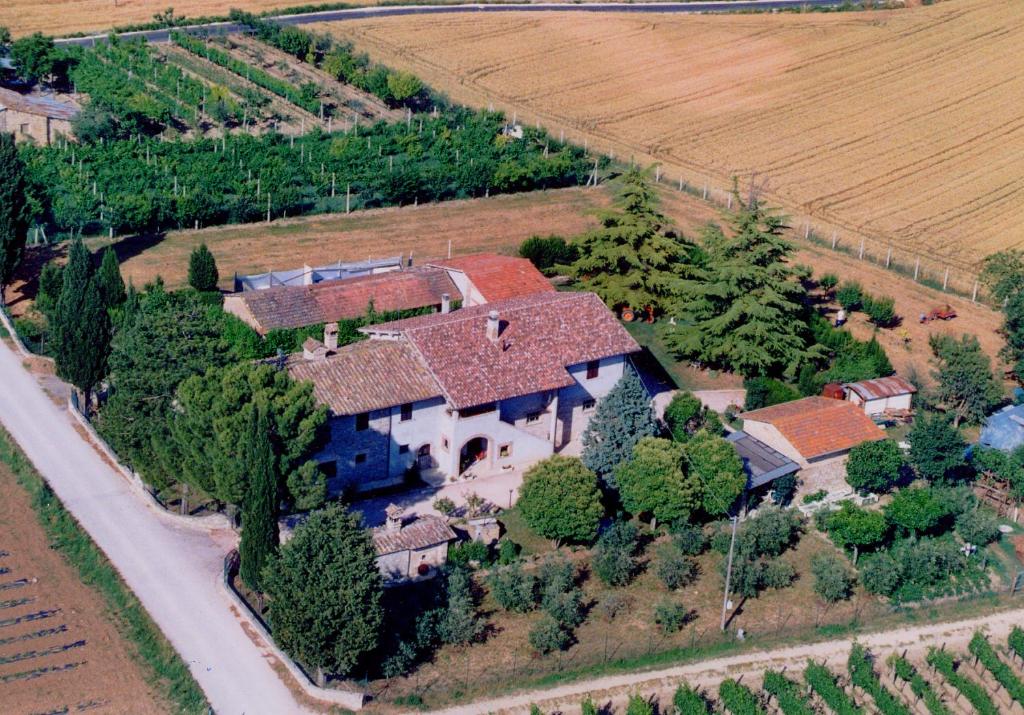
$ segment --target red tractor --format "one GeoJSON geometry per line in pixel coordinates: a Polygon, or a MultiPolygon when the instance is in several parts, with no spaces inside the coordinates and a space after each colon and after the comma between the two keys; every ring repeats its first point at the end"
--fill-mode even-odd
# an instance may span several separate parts
{"type": "Polygon", "coordinates": [[[927,314],[922,314],[920,318],[920,323],[927,323],[936,320],[940,320],[947,321],[956,318],[957,314],[954,308],[948,304],[943,305],[932,308],[927,314]]]}

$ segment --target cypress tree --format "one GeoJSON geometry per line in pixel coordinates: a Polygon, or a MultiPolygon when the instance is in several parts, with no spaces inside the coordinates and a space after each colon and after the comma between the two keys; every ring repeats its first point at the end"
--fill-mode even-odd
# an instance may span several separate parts
{"type": "Polygon", "coordinates": [[[29,220],[26,197],[25,167],[17,152],[13,135],[8,133],[0,133],[0,304],[3,304],[3,288],[10,283],[21,256],[27,237],[29,220]]]}
{"type": "Polygon", "coordinates": [[[241,541],[239,549],[240,559],[240,576],[247,586],[258,593],[264,591],[263,572],[267,563],[277,551],[279,544],[277,517],[277,479],[274,453],[270,438],[270,423],[266,410],[256,407],[253,412],[248,440],[246,462],[250,480],[243,508],[241,541]]]}
{"type": "Polygon", "coordinates": [[[214,256],[204,242],[197,248],[193,250],[190,256],[188,275],[189,285],[196,290],[202,292],[209,292],[216,291],[219,274],[214,256]]]}
{"type": "Polygon", "coordinates": [[[644,437],[656,435],[658,431],[649,396],[639,377],[631,367],[627,366],[623,376],[613,389],[598,405],[582,437],[583,448],[582,459],[584,465],[597,474],[610,488],[616,488],[613,473],[617,465],[629,459],[637,442],[644,437]]]}
{"type": "Polygon", "coordinates": [[[54,332],[57,341],[55,359],[58,376],[68,381],[84,393],[85,405],[88,405],[91,391],[105,376],[110,348],[111,334],[110,318],[104,305],[95,278],[90,276],[91,264],[90,254],[79,239],[72,244],[63,274],[63,280],[55,311],[54,332]]]}
{"type": "Polygon", "coordinates": [[[118,259],[112,247],[107,247],[103,253],[101,263],[96,275],[101,299],[107,310],[121,306],[126,298],[126,287],[120,272],[118,259]]]}

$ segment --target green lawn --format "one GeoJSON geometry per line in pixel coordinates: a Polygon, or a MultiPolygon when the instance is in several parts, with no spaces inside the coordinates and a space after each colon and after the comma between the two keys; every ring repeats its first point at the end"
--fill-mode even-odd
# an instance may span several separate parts
{"type": "Polygon", "coordinates": [[[526,526],[518,507],[502,511],[499,520],[505,528],[507,538],[520,547],[523,556],[545,553],[552,550],[553,546],[551,541],[537,535],[526,526]]]}
{"type": "Polygon", "coordinates": [[[649,362],[653,359],[675,384],[674,387],[686,390],[729,389],[742,387],[742,380],[739,376],[714,370],[703,370],[695,368],[685,362],[677,361],[670,353],[660,335],[658,323],[649,323],[640,321],[623,324],[629,332],[646,352],[637,359],[642,364],[645,360],[649,362]]]}

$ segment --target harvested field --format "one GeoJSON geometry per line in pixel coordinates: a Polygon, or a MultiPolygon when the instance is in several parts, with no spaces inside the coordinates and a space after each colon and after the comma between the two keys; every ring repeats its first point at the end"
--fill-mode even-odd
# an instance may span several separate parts
{"type": "Polygon", "coordinates": [[[0,709],[7,713],[49,713],[86,711],[100,713],[163,713],[172,710],[151,691],[130,652],[133,647],[125,642],[109,619],[103,598],[79,580],[75,569],[50,547],[47,536],[37,521],[28,496],[5,465],[0,465],[0,596],[0,709]]]}
{"type": "Polygon", "coordinates": [[[808,215],[822,232],[835,229],[848,244],[867,237],[869,252],[891,241],[902,261],[911,251],[967,271],[991,251],[1024,244],[1024,179],[1018,167],[1024,150],[1024,123],[1014,98],[1024,94],[1024,6],[1012,0],[956,0],[913,10],[826,14],[771,14],[730,16],[529,14],[403,17],[322,25],[318,28],[352,40],[376,60],[414,72],[456,100],[484,106],[490,103],[576,140],[586,137],[592,148],[661,163],[672,181],[682,174],[689,183],[727,189],[730,177],[757,175],[768,182],[767,196],[787,209],[799,224],[808,215]]]}

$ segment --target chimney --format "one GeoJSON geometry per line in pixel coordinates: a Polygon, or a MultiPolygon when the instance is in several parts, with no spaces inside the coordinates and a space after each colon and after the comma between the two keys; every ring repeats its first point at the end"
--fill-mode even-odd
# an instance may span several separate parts
{"type": "Polygon", "coordinates": [[[441,313],[446,314],[450,312],[451,308],[451,299],[450,294],[444,292],[441,296],[441,313]]]}
{"type": "Polygon", "coordinates": [[[486,336],[490,341],[495,342],[498,340],[500,332],[500,326],[499,315],[496,310],[491,310],[488,315],[486,330],[486,336]]]}
{"type": "Polygon", "coordinates": [[[338,332],[339,330],[338,323],[334,322],[325,324],[324,333],[324,344],[329,352],[335,352],[338,348],[338,332]]]}
{"type": "Polygon", "coordinates": [[[404,509],[393,503],[391,503],[385,510],[386,519],[385,528],[388,531],[400,531],[403,525],[403,518],[404,509]]]}

